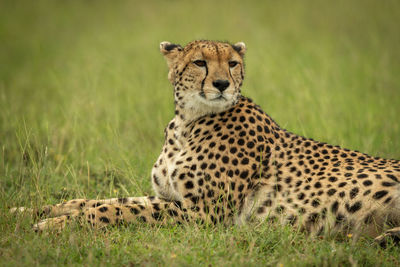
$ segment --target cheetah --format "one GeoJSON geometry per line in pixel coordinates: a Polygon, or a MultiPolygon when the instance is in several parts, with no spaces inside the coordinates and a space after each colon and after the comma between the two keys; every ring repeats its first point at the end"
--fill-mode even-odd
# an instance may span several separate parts
{"type": "Polygon", "coordinates": [[[155,196],[117,198],[101,200],[76,199],[60,204],[47,206],[31,211],[40,216],[48,216],[34,226],[34,230],[61,229],[72,219],[79,219],[95,227],[133,223],[143,223],[160,225],[193,222],[232,224],[242,224],[252,221],[274,220],[282,224],[290,224],[315,236],[326,234],[343,233],[370,236],[382,244],[389,238],[400,241],[400,161],[383,159],[320,142],[294,134],[282,128],[255,103],[240,93],[244,75],[244,56],[247,48],[243,42],[233,43],[198,40],[183,46],[167,42],[160,43],[160,50],[166,60],[169,69],[168,78],[174,89],[175,115],[165,128],[165,142],[152,170],[151,179],[155,196]]]}

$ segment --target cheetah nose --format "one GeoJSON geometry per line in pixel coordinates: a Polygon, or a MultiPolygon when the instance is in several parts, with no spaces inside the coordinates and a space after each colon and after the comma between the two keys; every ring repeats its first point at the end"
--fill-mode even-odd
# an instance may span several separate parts
{"type": "Polygon", "coordinates": [[[212,82],[213,86],[217,88],[221,93],[225,90],[227,89],[227,88],[230,84],[228,80],[217,80],[212,82]]]}

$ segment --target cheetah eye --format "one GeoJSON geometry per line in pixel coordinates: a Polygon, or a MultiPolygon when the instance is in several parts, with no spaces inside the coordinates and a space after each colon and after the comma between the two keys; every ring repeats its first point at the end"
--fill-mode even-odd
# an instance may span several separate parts
{"type": "Polygon", "coordinates": [[[193,63],[200,67],[205,67],[206,65],[206,61],[202,60],[195,60],[193,63]]]}
{"type": "Polygon", "coordinates": [[[230,68],[236,67],[235,66],[239,63],[236,61],[229,61],[229,63],[228,63],[230,68]]]}

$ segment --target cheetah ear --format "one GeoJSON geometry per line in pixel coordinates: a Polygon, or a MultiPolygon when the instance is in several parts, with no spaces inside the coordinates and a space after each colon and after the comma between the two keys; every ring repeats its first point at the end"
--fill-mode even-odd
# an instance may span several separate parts
{"type": "Polygon", "coordinates": [[[165,41],[160,43],[160,52],[163,54],[167,61],[168,66],[171,67],[172,64],[177,58],[181,53],[183,50],[182,46],[165,41]]]}
{"type": "Polygon", "coordinates": [[[168,79],[169,79],[171,83],[173,83],[175,78],[175,71],[173,70],[174,66],[178,60],[179,60],[183,50],[182,46],[165,41],[160,43],[160,51],[164,56],[167,62],[168,68],[169,68],[168,79]]]}
{"type": "Polygon", "coordinates": [[[244,42],[239,42],[233,45],[232,46],[235,51],[236,51],[243,57],[246,51],[246,46],[244,42]]]}
{"type": "Polygon", "coordinates": [[[164,41],[160,43],[160,52],[165,56],[167,56],[169,54],[174,53],[178,51],[182,51],[183,49],[179,44],[175,44],[165,41],[164,41]]]}

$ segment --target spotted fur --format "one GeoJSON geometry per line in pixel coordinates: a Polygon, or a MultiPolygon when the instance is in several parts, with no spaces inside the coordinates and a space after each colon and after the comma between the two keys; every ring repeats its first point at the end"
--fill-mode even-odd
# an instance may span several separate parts
{"type": "MultiPolygon", "coordinates": [[[[156,197],[133,197],[120,199],[94,200],[79,199],[41,209],[38,214],[50,217],[36,224],[35,229],[62,228],[69,219],[79,217],[97,227],[125,223],[143,223],[158,224],[200,221],[209,223],[242,224],[252,220],[276,220],[284,224],[290,224],[315,235],[341,233],[363,234],[375,237],[389,225],[400,226],[400,162],[369,156],[365,154],[312,140],[289,132],[282,128],[257,105],[239,93],[244,77],[244,56],[246,49],[244,43],[231,44],[223,42],[203,41],[194,41],[184,47],[166,42],[160,43],[160,50],[166,59],[169,69],[168,77],[174,88],[175,116],[165,128],[165,141],[160,155],[154,165],[151,177],[156,197]]],[[[388,236],[396,236],[389,231],[376,239],[380,242],[388,236]]],[[[398,235],[399,231],[390,230],[398,235]]]]}

